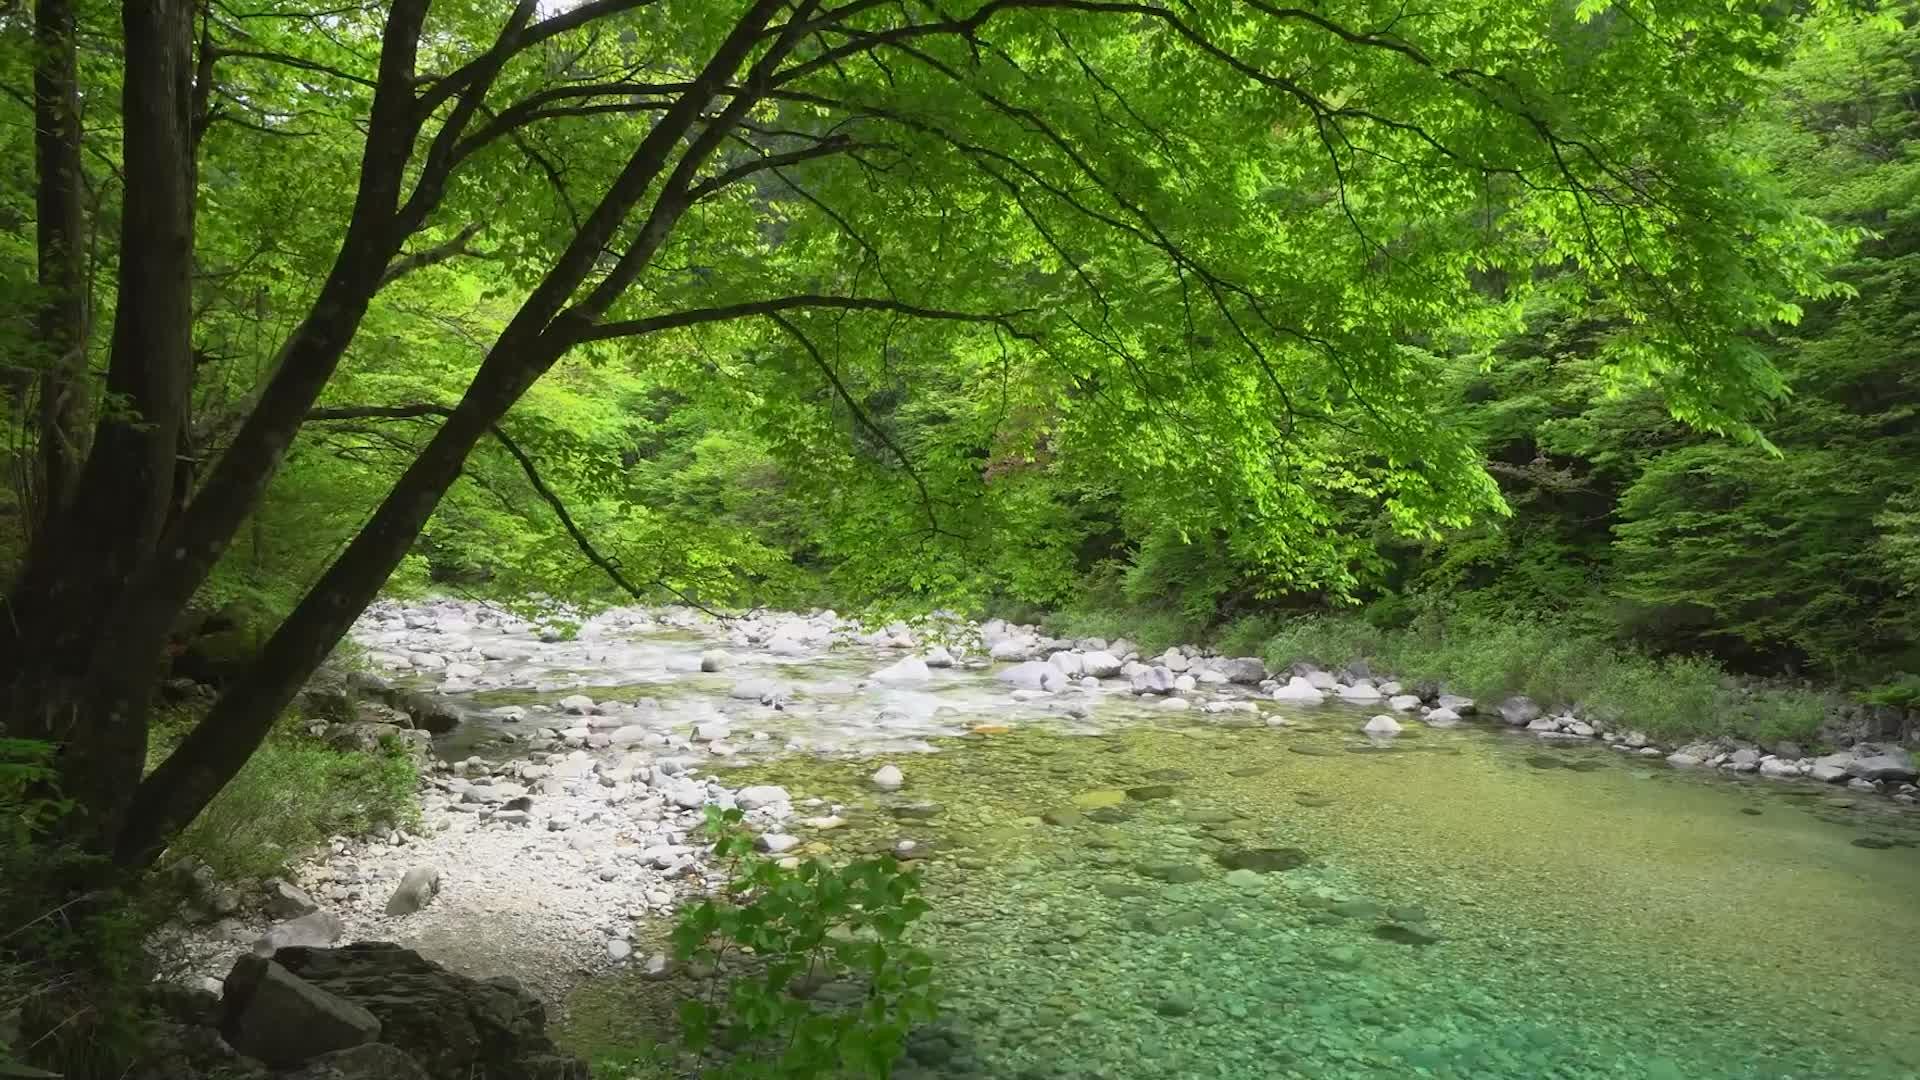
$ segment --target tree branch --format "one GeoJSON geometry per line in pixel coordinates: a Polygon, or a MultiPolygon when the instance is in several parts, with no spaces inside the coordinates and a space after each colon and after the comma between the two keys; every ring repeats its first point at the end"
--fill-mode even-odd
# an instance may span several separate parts
{"type": "Polygon", "coordinates": [[[465,226],[451,239],[435,246],[404,255],[390,263],[379,282],[382,288],[404,276],[418,270],[445,262],[460,256],[480,257],[485,254],[473,250],[466,245],[484,228],[484,222],[471,222],[465,226]]]}
{"type": "Polygon", "coordinates": [[[596,324],[584,331],[578,340],[589,341],[642,335],[663,330],[756,316],[778,316],[781,312],[805,308],[884,311],[932,320],[997,324],[1018,339],[1038,341],[1038,334],[1020,329],[1011,321],[1017,316],[1031,314],[1035,309],[1027,308],[1005,313],[978,313],[923,307],[885,298],[838,296],[823,294],[802,294],[706,308],[695,308],[639,319],[596,324]]]}
{"type": "MultiPolygon", "coordinates": [[[[497,424],[489,426],[489,432],[518,464],[534,491],[549,507],[582,554],[611,581],[635,600],[646,602],[654,598],[625,575],[616,560],[601,553],[578,525],[560,496],[545,482],[531,456],[497,424]]],[[[412,403],[392,406],[343,406],[312,409],[307,415],[306,421],[343,421],[359,419],[406,419],[452,415],[453,407],[430,403],[412,403]]],[[[720,618],[725,616],[708,608],[665,581],[657,579],[646,583],[673,594],[688,605],[720,618]]]]}

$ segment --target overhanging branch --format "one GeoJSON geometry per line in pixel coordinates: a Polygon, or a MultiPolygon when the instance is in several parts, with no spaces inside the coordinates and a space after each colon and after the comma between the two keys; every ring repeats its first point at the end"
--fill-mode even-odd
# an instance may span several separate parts
{"type": "Polygon", "coordinates": [[[597,324],[584,331],[579,340],[590,341],[642,335],[659,331],[734,319],[762,316],[777,316],[782,312],[807,308],[883,311],[931,320],[967,322],[998,325],[1016,338],[1031,341],[1038,340],[1038,335],[1018,328],[1012,320],[1016,317],[1033,313],[1031,308],[1002,313],[981,313],[923,307],[885,298],[840,296],[821,294],[796,295],[706,308],[689,309],[640,319],[597,324]]]}
{"type": "MultiPolygon", "coordinates": [[[[498,425],[492,425],[488,430],[519,466],[537,495],[547,504],[582,554],[612,582],[634,599],[644,603],[651,596],[625,575],[617,561],[599,551],[577,524],[561,498],[545,481],[530,455],[498,425]]],[[[344,406],[312,409],[306,416],[308,422],[328,422],[364,419],[408,419],[432,416],[450,417],[454,410],[448,406],[431,403],[411,403],[391,406],[344,406]]],[[[663,580],[655,580],[647,583],[671,593],[687,604],[705,612],[724,618],[663,580]]]]}

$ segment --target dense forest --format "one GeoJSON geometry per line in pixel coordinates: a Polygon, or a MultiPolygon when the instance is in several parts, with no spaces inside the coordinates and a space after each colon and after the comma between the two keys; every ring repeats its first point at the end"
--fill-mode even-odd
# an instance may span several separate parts
{"type": "Polygon", "coordinates": [[[35,0],[0,4],[0,570],[0,807],[20,807],[14,845],[72,896],[144,873],[235,777],[376,596],[484,598],[556,630],[623,603],[859,612],[877,624],[939,612],[1040,621],[1055,631],[1338,665],[1364,657],[1468,688],[1603,702],[1629,674],[1802,695],[1734,706],[1715,688],[1671,729],[1815,740],[1835,700],[1892,711],[1872,735],[1905,735],[1920,694],[1920,6],[1503,0],[1412,12],[1396,1],[1325,4],[596,0],[559,4],[35,0]],[[214,688],[178,709],[182,676],[214,688]]]}

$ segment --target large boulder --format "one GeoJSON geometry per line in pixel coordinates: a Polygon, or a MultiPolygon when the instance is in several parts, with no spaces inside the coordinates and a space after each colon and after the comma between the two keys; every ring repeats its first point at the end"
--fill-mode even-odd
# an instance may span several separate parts
{"type": "Polygon", "coordinates": [[[382,1022],[366,1008],[303,979],[276,962],[259,956],[241,956],[224,982],[222,1032],[235,1049],[276,1068],[295,1065],[322,1054],[377,1041],[382,1033],[382,1022]]]}
{"type": "Polygon", "coordinates": [[[362,943],[335,949],[288,949],[275,956],[279,965],[314,986],[364,1009],[380,1021],[380,1042],[396,1047],[417,1062],[431,1080],[589,1080],[586,1063],[560,1052],[545,1032],[546,1016],[542,1003],[509,977],[479,980],[454,973],[402,947],[387,943],[362,943]]]}
{"type": "Polygon", "coordinates": [[[1086,653],[1080,661],[1084,674],[1098,678],[1108,678],[1120,674],[1124,662],[1112,653],[1104,650],[1096,650],[1086,653]]]}
{"type": "Polygon", "coordinates": [[[1853,758],[1845,767],[1850,776],[1867,780],[1911,781],[1920,777],[1911,754],[1899,747],[1879,747],[1866,744],[1855,746],[1853,758]]]}
{"type": "Polygon", "coordinates": [[[1305,677],[1294,676],[1289,679],[1288,683],[1275,689],[1271,695],[1274,700],[1307,703],[1319,703],[1324,701],[1324,692],[1309,682],[1305,677]]]}
{"type": "Polygon", "coordinates": [[[1025,638],[1012,638],[995,643],[990,649],[989,656],[991,660],[1012,662],[1025,661],[1032,657],[1035,642],[1031,639],[1025,638]]]}
{"type": "Polygon", "coordinates": [[[1543,711],[1539,705],[1526,696],[1515,696],[1508,699],[1499,706],[1500,715],[1508,725],[1515,727],[1524,727],[1543,716],[1543,711]]]}
{"type": "Polygon", "coordinates": [[[1057,691],[1066,689],[1069,684],[1069,677],[1057,667],[1047,662],[1030,660],[1015,664],[996,673],[996,678],[1019,689],[1057,691]]]}
{"type": "Polygon", "coordinates": [[[1217,669],[1231,682],[1239,684],[1257,684],[1266,677],[1266,668],[1263,661],[1254,657],[1241,657],[1223,660],[1217,665],[1217,669]]]}
{"type": "Polygon", "coordinates": [[[1162,695],[1171,694],[1176,688],[1174,673],[1168,667],[1157,665],[1135,673],[1131,680],[1132,692],[1138,695],[1162,695]]]}

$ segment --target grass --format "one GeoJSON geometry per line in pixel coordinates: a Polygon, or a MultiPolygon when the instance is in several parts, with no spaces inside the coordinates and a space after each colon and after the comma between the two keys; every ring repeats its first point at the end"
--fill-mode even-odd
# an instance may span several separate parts
{"type": "Polygon", "coordinates": [[[1266,642],[1263,657],[1276,669],[1300,660],[1335,668],[1363,659],[1375,669],[1408,680],[1439,680],[1451,690],[1490,702],[1521,693],[1546,706],[1575,706],[1662,740],[1732,736],[1767,743],[1783,740],[1817,742],[1827,703],[1822,695],[1793,687],[1738,686],[1715,662],[1695,657],[1655,658],[1536,619],[1445,616],[1428,613],[1399,628],[1377,626],[1354,614],[1306,616],[1285,622],[1266,642]]]}
{"type": "MultiPolygon", "coordinates": [[[[413,762],[397,747],[384,747],[370,752],[332,749],[292,723],[283,723],[260,747],[241,770],[176,840],[171,850],[203,860],[224,880],[258,879],[279,873],[289,862],[339,834],[350,835],[413,824],[418,812],[414,796],[418,775],[413,762]]],[[[157,730],[155,743],[164,750],[185,731],[179,717],[157,730]]]]}

